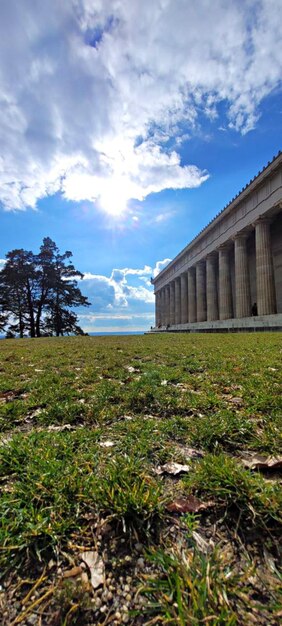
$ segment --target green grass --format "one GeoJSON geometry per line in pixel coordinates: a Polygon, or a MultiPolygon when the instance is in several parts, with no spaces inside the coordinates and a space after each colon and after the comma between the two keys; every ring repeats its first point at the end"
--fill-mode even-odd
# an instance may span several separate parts
{"type": "Polygon", "coordinates": [[[247,335],[185,335],[18,340],[1,341],[0,418],[0,562],[3,590],[0,596],[7,622],[25,624],[32,615],[42,626],[52,624],[56,616],[57,624],[103,624],[107,618],[115,623],[184,625],[188,624],[241,625],[252,623],[253,616],[262,625],[279,624],[279,538],[281,531],[281,482],[279,473],[261,473],[244,469],[241,459],[243,452],[252,451],[269,456],[281,455],[281,361],[282,345],[280,333],[247,335]],[[107,575],[103,591],[84,588],[79,578],[76,583],[62,583],[62,574],[69,566],[79,565],[79,551],[96,548],[104,561],[107,575]],[[176,497],[188,498],[192,494],[211,507],[194,514],[180,516],[169,514],[165,506],[176,497]],[[169,461],[189,463],[190,471],[184,476],[156,475],[155,468],[169,461]],[[118,587],[128,575],[130,579],[131,596],[127,614],[118,587]],[[36,583],[40,600],[34,614],[30,592],[36,583]],[[186,447],[201,450],[203,456],[187,460],[186,447]],[[100,601],[111,584],[118,603],[111,598],[100,601]],[[143,564],[138,565],[141,543],[143,564]]]}

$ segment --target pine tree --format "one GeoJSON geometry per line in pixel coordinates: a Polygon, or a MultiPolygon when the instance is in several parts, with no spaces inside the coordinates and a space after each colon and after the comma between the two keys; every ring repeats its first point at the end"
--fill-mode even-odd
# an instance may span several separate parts
{"type": "Polygon", "coordinates": [[[37,273],[34,254],[30,251],[26,251],[22,249],[17,249],[10,252],[6,255],[6,262],[0,274],[0,303],[2,314],[10,317],[10,324],[14,331],[19,333],[20,337],[24,337],[24,332],[28,331],[31,337],[35,337],[35,329],[34,306],[35,288],[37,273]]]}
{"type": "Polygon", "coordinates": [[[72,254],[69,250],[62,254],[53,240],[46,236],[43,241],[39,254],[35,255],[22,249],[9,252],[6,256],[6,262],[0,274],[0,321],[5,318],[5,324],[12,333],[18,333],[21,338],[27,332],[33,337],[40,337],[42,333],[60,335],[73,333],[78,334],[84,333],[77,323],[77,316],[70,310],[74,307],[91,305],[79,290],[77,279],[83,279],[83,274],[75,268],[71,260],[72,254]]]}

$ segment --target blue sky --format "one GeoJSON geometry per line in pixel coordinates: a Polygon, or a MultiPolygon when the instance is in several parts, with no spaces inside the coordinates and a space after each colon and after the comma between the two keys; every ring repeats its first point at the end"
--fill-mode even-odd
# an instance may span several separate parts
{"type": "Polygon", "coordinates": [[[182,0],[72,0],[64,3],[51,0],[47,3],[31,0],[1,0],[0,9],[0,259],[4,259],[7,251],[19,247],[37,251],[44,236],[51,236],[62,251],[71,249],[76,267],[86,274],[80,286],[93,305],[81,312],[81,325],[88,331],[146,330],[154,322],[154,299],[150,279],[194,237],[208,222],[282,147],[281,132],[282,22],[276,17],[281,14],[282,0],[212,0],[199,0],[195,3],[182,0]]]}

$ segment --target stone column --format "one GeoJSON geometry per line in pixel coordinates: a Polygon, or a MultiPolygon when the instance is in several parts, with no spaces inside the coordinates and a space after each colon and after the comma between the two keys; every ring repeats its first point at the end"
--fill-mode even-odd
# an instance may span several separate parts
{"type": "Polygon", "coordinates": [[[219,319],[222,320],[227,319],[231,319],[233,315],[232,298],[231,276],[230,267],[229,248],[229,244],[222,246],[219,250],[219,319]]]}
{"type": "Polygon", "coordinates": [[[188,321],[188,276],[187,272],[186,272],[182,274],[180,278],[181,282],[181,324],[186,324],[188,321]]]}
{"type": "Polygon", "coordinates": [[[207,256],[206,267],[206,280],[207,302],[207,321],[219,320],[218,305],[217,276],[217,253],[212,253],[207,256]]]}
{"type": "Polygon", "coordinates": [[[172,327],[175,323],[175,283],[176,282],[172,281],[169,286],[170,288],[170,324],[172,327]]]}
{"type": "Polygon", "coordinates": [[[163,287],[161,290],[160,302],[161,300],[160,318],[160,322],[161,326],[164,326],[165,324],[165,290],[163,287]]]}
{"type": "Polygon", "coordinates": [[[258,315],[268,315],[277,313],[276,302],[275,287],[273,262],[271,246],[270,226],[270,222],[268,219],[264,219],[257,222],[255,226],[256,258],[257,305],[258,315]]]}
{"type": "Polygon", "coordinates": [[[181,322],[181,288],[180,277],[179,277],[175,279],[175,324],[180,324],[181,322]]]}
{"type": "Polygon", "coordinates": [[[196,276],[195,267],[192,267],[188,269],[188,317],[189,323],[192,323],[196,321],[196,276]]]}
{"type": "Polygon", "coordinates": [[[170,290],[169,285],[166,285],[165,288],[165,326],[167,326],[170,322],[170,290]]]}
{"type": "Polygon", "coordinates": [[[160,318],[160,311],[159,307],[160,303],[160,293],[159,291],[155,293],[155,326],[157,327],[159,326],[160,318]]]}
{"type": "Polygon", "coordinates": [[[196,295],[197,317],[197,322],[205,321],[207,319],[206,298],[206,266],[205,261],[201,261],[196,264],[196,295]]]}
{"type": "Polygon", "coordinates": [[[248,234],[246,233],[240,233],[234,238],[235,262],[235,289],[236,313],[236,318],[240,318],[249,317],[251,314],[251,306],[250,283],[248,260],[247,242],[248,234]]]}

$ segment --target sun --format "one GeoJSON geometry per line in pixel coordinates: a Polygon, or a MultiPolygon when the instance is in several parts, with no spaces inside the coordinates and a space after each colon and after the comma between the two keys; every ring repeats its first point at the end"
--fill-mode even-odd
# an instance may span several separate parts
{"type": "Polygon", "coordinates": [[[123,215],[126,211],[128,207],[129,196],[128,193],[127,184],[125,178],[109,178],[105,184],[104,188],[99,195],[98,205],[101,210],[114,217],[119,217],[123,215]]]}

